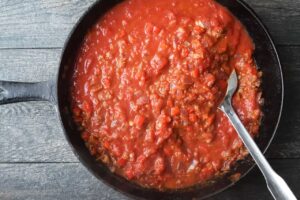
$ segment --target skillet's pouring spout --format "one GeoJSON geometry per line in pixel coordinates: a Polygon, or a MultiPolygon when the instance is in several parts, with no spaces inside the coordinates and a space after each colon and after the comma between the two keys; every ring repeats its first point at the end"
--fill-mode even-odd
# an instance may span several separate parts
{"type": "Polygon", "coordinates": [[[239,136],[245,145],[249,152],[261,171],[265,178],[268,187],[275,200],[296,200],[295,196],[289,187],[286,183],[272,168],[256,144],[249,133],[246,129],[233,109],[231,101],[234,94],[237,88],[238,82],[237,75],[234,69],[228,80],[227,91],[222,103],[220,104],[219,109],[223,111],[226,115],[239,135],[239,136]]]}

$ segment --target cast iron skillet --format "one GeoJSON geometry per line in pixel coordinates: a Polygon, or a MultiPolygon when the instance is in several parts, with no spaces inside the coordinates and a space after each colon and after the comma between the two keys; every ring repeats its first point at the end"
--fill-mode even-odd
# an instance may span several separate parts
{"type": "MultiPolygon", "coordinates": [[[[45,100],[50,101],[57,105],[59,113],[60,120],[64,129],[65,135],[76,156],[87,169],[98,178],[115,189],[136,198],[153,199],[178,199],[205,198],[224,190],[233,184],[229,177],[236,173],[240,173],[242,177],[248,173],[253,168],[254,164],[250,156],[236,164],[228,174],[205,185],[200,185],[181,190],[161,192],[153,189],[146,189],[128,181],[121,177],[112,173],[102,164],[96,161],[90,154],[80,136],[72,119],[69,107],[70,103],[69,90],[73,68],[74,58],[79,47],[86,33],[93,24],[109,9],[122,0],[99,0],[83,15],[75,26],[68,39],[63,50],[59,69],[56,81],[51,81],[35,83],[22,83],[16,82],[0,81],[0,104],[6,104],[15,102],[45,100]]],[[[260,134],[256,141],[261,150],[265,151],[269,145],[274,135],[278,125],[281,114],[283,99],[283,80],[280,62],[273,42],[264,26],[249,6],[240,0],[218,0],[218,2],[229,9],[244,25],[253,39],[256,46],[254,55],[258,68],[263,72],[262,85],[263,97],[265,101],[263,109],[264,115],[260,129],[260,134]]]]}

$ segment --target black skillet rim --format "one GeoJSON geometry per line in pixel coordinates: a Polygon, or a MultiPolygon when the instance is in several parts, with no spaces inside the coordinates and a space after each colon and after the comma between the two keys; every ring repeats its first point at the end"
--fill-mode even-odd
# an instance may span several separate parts
{"type": "MultiPolygon", "coordinates": [[[[281,84],[281,95],[280,106],[275,126],[272,134],[264,149],[263,148],[263,153],[265,153],[269,147],[275,135],[279,125],[282,114],[283,105],[284,99],[284,84],[283,77],[282,68],[279,56],[273,40],[268,30],[258,16],[254,11],[247,3],[242,0],[235,0],[240,4],[253,16],[263,30],[269,40],[269,42],[273,49],[274,54],[278,63],[278,69],[280,74],[281,84]]],[[[63,118],[61,112],[59,108],[59,87],[56,87],[56,93],[58,101],[58,111],[59,120],[63,129],[65,137],[74,154],[78,159],[93,176],[97,177],[97,179],[104,183],[108,186],[121,193],[133,198],[145,199],[141,197],[128,192],[123,191],[105,180],[91,169],[86,161],[79,156],[78,151],[75,147],[71,142],[66,132],[64,123],[63,122],[63,118]]],[[[83,20],[91,11],[96,5],[103,0],[98,0],[92,4],[82,15],[76,22],[73,27],[68,36],[65,40],[65,43],[63,47],[60,59],[60,66],[58,69],[56,82],[58,86],[60,79],[60,75],[63,62],[63,57],[70,41],[71,37],[73,36],[79,25],[83,20]]],[[[234,185],[237,182],[232,182],[232,183],[207,195],[200,197],[194,197],[197,199],[205,199],[213,196],[220,193],[234,185]]],[[[251,164],[252,166],[242,174],[239,180],[246,176],[256,165],[253,161],[251,164]]]]}

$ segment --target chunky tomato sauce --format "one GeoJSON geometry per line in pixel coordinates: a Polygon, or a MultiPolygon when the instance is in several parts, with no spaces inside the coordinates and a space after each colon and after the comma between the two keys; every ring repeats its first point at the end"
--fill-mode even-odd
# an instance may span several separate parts
{"type": "Polygon", "coordinates": [[[252,57],[254,46],[251,39],[242,25],[228,10],[211,0],[126,0],[109,11],[90,29],[78,53],[73,80],[71,99],[74,118],[82,132],[82,137],[90,151],[98,160],[106,164],[114,172],[145,187],[161,189],[177,189],[203,183],[226,172],[238,159],[242,159],[247,153],[237,134],[223,113],[217,108],[225,94],[228,76],[234,68],[238,72],[239,88],[233,99],[233,105],[242,121],[252,136],[257,135],[260,123],[261,113],[260,75],[252,57]]]}

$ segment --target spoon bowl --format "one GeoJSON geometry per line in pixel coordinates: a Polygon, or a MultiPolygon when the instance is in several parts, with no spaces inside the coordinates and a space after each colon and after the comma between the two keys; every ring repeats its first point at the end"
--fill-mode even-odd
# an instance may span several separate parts
{"type": "Polygon", "coordinates": [[[219,107],[219,109],[223,111],[233,126],[246,147],[261,171],[267,183],[268,188],[271,193],[276,200],[296,200],[295,196],[287,184],[272,168],[252,138],[250,134],[244,126],[237,114],[236,114],[232,105],[232,98],[238,86],[238,78],[235,70],[233,70],[227,82],[227,90],[224,98],[219,107]]]}

